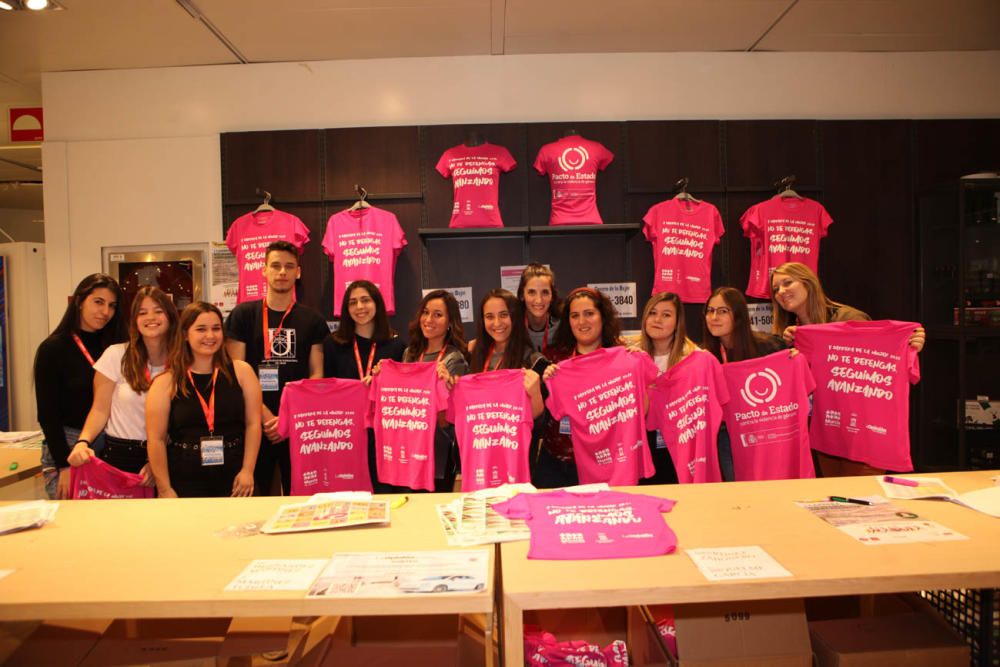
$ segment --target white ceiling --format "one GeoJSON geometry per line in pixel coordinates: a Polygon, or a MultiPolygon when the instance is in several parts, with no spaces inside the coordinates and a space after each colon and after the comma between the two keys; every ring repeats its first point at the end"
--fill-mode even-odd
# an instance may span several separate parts
{"type": "MultiPolygon", "coordinates": [[[[0,104],[40,99],[40,72],[222,64],[368,58],[502,54],[710,51],[902,51],[1000,50],[1000,0],[186,0],[203,19],[195,18],[176,0],[61,0],[63,11],[0,13],[0,104]]],[[[12,190],[1,187],[4,181],[38,180],[39,173],[0,161],[0,208],[9,207],[12,190]]],[[[0,150],[0,157],[40,165],[40,149],[0,150]]]]}

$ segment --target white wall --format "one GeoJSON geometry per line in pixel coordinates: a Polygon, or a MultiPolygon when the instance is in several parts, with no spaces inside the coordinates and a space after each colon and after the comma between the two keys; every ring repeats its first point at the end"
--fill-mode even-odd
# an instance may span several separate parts
{"type": "Polygon", "coordinates": [[[208,241],[222,238],[219,133],[230,131],[479,122],[526,122],[555,120],[1000,117],[1000,86],[991,85],[1000,69],[1000,51],[920,54],[816,53],[605,54],[432,58],[241,65],[110,71],[51,73],[42,76],[47,138],[43,150],[50,320],[54,322],[67,295],[83,275],[101,269],[100,248],[110,245],[208,241]]]}

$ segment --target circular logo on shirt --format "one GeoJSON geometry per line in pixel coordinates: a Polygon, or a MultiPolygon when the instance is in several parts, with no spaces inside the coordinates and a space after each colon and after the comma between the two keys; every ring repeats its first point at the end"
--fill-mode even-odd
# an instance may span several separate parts
{"type": "Polygon", "coordinates": [[[761,405],[768,403],[774,399],[781,384],[781,380],[777,373],[768,367],[761,371],[752,373],[746,378],[744,385],[740,392],[742,399],[751,405],[761,405]]]}
{"type": "Polygon", "coordinates": [[[558,159],[558,163],[561,169],[565,171],[570,171],[579,170],[586,162],[589,158],[589,154],[583,146],[575,146],[565,149],[558,159]]]}

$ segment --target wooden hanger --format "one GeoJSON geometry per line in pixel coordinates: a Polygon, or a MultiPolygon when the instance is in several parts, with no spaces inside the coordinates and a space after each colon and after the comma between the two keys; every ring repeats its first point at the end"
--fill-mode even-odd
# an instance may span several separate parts
{"type": "Polygon", "coordinates": [[[363,187],[358,184],[355,185],[355,190],[359,198],[348,210],[349,211],[371,208],[371,204],[367,202],[368,191],[363,187]]]}
{"type": "Polygon", "coordinates": [[[270,192],[257,188],[256,190],[256,194],[264,196],[264,201],[255,209],[254,213],[268,212],[276,210],[270,203],[272,196],[270,192]]]}
{"type": "Polygon", "coordinates": [[[788,198],[802,199],[804,198],[792,188],[796,181],[796,175],[788,175],[775,183],[775,186],[778,191],[778,196],[783,199],[788,198]]]}

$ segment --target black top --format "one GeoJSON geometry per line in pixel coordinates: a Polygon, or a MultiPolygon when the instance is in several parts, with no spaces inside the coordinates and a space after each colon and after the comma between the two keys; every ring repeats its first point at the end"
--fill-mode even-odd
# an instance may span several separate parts
{"type": "MultiPolygon", "coordinates": [[[[358,367],[354,352],[354,343],[343,344],[335,342],[331,335],[324,340],[324,378],[361,379],[358,375],[358,367]]],[[[402,360],[406,345],[401,337],[397,336],[391,340],[376,343],[373,366],[383,359],[390,359],[398,362],[402,360]]],[[[372,344],[372,339],[355,335],[362,367],[367,368],[369,356],[372,344]]]]}
{"type": "MultiPolygon", "coordinates": [[[[75,342],[71,334],[51,335],[40,344],[36,354],[34,378],[38,421],[57,467],[64,468],[68,466],[67,460],[70,450],[63,428],[68,427],[82,429],[93,402],[93,384],[94,370],[75,342]]],[[[81,332],[77,334],[95,362],[105,350],[100,332],[81,332]]]]}
{"type": "MultiPolygon", "coordinates": [[[[208,405],[211,397],[212,373],[202,374],[191,372],[196,386],[193,391],[185,373],[184,383],[188,390],[188,396],[183,396],[179,390],[171,402],[168,429],[170,441],[180,443],[198,443],[202,437],[210,435],[203,408],[195,391],[199,392],[208,405]]],[[[245,406],[241,388],[236,379],[234,368],[230,365],[229,370],[233,380],[228,379],[221,371],[217,375],[215,394],[215,423],[212,435],[223,437],[227,442],[236,439],[242,440],[245,433],[245,406]]]]}
{"type": "Polygon", "coordinates": [[[226,321],[226,336],[246,344],[245,360],[259,376],[261,366],[278,368],[278,391],[263,391],[263,402],[275,415],[279,412],[281,392],[286,383],[309,378],[309,357],[312,346],[323,342],[329,332],[326,322],[318,312],[307,306],[295,303],[283,322],[280,336],[275,334],[285,312],[268,309],[268,323],[271,340],[271,359],[264,360],[264,344],[261,318],[262,300],[240,303],[231,312],[226,321]]]}

